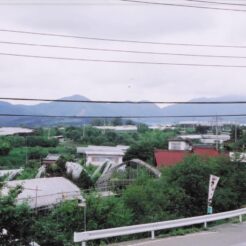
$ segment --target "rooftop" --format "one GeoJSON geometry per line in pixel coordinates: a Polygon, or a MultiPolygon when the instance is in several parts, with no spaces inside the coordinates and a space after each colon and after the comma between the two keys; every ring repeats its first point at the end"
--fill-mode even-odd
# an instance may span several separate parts
{"type": "Polygon", "coordinates": [[[51,207],[65,200],[83,200],[79,188],[67,179],[60,177],[54,177],[50,178],[39,178],[35,179],[25,180],[10,181],[6,183],[2,190],[2,195],[7,195],[10,189],[21,185],[23,189],[21,193],[17,196],[17,203],[27,202],[30,207],[33,208],[51,207]]]}
{"type": "Polygon", "coordinates": [[[155,156],[155,160],[158,167],[167,166],[172,166],[177,164],[183,161],[185,157],[190,155],[195,154],[202,157],[216,157],[221,156],[220,152],[213,147],[207,146],[194,146],[192,150],[191,151],[175,150],[165,150],[157,149],[154,154],[155,156]]]}
{"type": "Polygon", "coordinates": [[[119,145],[117,146],[96,146],[90,145],[87,147],[77,147],[77,153],[83,153],[89,155],[89,154],[92,155],[119,155],[123,156],[125,153],[125,151],[130,147],[128,146],[119,145]]]}
{"type": "Polygon", "coordinates": [[[42,160],[49,161],[57,161],[60,157],[62,155],[58,154],[49,154],[42,160]]]}

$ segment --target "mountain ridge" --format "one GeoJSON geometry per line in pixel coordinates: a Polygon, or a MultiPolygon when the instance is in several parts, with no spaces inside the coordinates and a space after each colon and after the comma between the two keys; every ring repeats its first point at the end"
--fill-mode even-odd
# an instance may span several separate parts
{"type": "MultiPolygon", "coordinates": [[[[120,116],[141,116],[166,116],[171,115],[175,116],[184,115],[210,115],[233,114],[246,114],[246,104],[173,104],[162,108],[157,105],[152,103],[146,104],[137,104],[127,103],[121,104],[99,103],[87,103],[75,102],[71,103],[54,101],[50,102],[40,103],[33,105],[10,104],[12,103],[2,101],[0,104],[0,114],[19,114],[50,115],[57,116],[61,115],[68,116],[97,116],[102,118],[106,116],[113,116],[111,117],[120,116]]],[[[90,123],[89,119],[82,120],[50,118],[20,117],[8,117],[0,116],[0,126],[17,126],[21,125],[28,126],[40,126],[66,124],[79,124],[90,123]]],[[[191,102],[206,101],[246,101],[246,96],[229,96],[208,98],[195,98],[190,100],[191,102]]],[[[139,121],[147,123],[168,123],[180,121],[176,119],[164,118],[159,119],[139,119],[139,121]]],[[[90,99],[81,95],[76,94],[71,96],[61,98],[56,100],[67,100],[90,101],[90,99]]],[[[184,120],[189,119],[184,117],[180,120],[184,120]]],[[[206,119],[198,119],[201,120],[208,120],[206,119]]]]}

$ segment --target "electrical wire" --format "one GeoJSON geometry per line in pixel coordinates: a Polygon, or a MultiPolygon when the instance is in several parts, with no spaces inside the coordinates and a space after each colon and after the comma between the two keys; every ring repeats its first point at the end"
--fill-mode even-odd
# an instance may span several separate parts
{"type": "MultiPolygon", "coordinates": [[[[52,1],[40,2],[42,1],[37,2],[27,1],[19,1],[9,2],[2,1],[1,3],[0,1],[0,5],[5,6],[34,6],[87,6],[85,5],[92,6],[98,6],[100,5],[105,6],[109,6],[109,5],[113,6],[122,5],[118,3],[90,3],[86,3],[82,1],[66,1],[62,2],[52,1]]],[[[141,4],[145,3],[152,4],[159,4],[168,6],[185,7],[213,10],[234,11],[246,11],[246,10],[238,9],[232,9],[218,8],[202,6],[193,5],[179,4],[159,3],[146,2],[142,1],[135,1],[119,0],[122,1],[129,2],[142,5],[141,4]]],[[[186,0],[187,1],[197,3],[204,3],[220,5],[239,6],[246,6],[246,5],[232,3],[228,4],[221,2],[206,1],[186,0]]],[[[121,4],[124,6],[125,4],[121,4]]]]}
{"type": "Polygon", "coordinates": [[[156,45],[177,46],[183,46],[198,47],[219,48],[241,48],[245,49],[246,45],[230,45],[210,44],[206,44],[186,43],[164,42],[146,41],[121,39],[107,38],[94,37],[84,36],[71,35],[52,33],[46,33],[40,32],[24,31],[20,30],[4,29],[0,29],[0,32],[15,33],[31,35],[45,36],[52,37],[70,38],[77,39],[93,40],[98,41],[117,42],[126,43],[147,44],[156,45]]]}
{"type": "Polygon", "coordinates": [[[158,62],[140,61],[120,60],[112,60],[96,59],[82,58],[62,57],[46,56],[32,55],[22,54],[10,53],[6,53],[0,52],[0,55],[4,56],[21,57],[27,58],[42,59],[56,60],[71,61],[89,62],[104,63],[126,64],[130,64],[149,65],[156,65],[177,66],[184,66],[199,67],[203,67],[224,68],[246,68],[246,65],[235,65],[215,64],[209,64],[189,63],[180,63],[162,62],[158,62]]]}
{"type": "Polygon", "coordinates": [[[139,54],[156,55],[177,56],[194,57],[211,58],[215,58],[236,59],[246,59],[246,56],[242,56],[224,55],[199,54],[185,53],[180,53],[160,52],[148,51],[128,50],[116,49],[96,48],[84,47],[74,46],[56,45],[46,44],[28,43],[20,42],[0,41],[0,44],[15,45],[28,46],[35,47],[56,48],[68,49],[83,50],[91,51],[110,52],[128,53],[139,54]]]}
{"type": "Polygon", "coordinates": [[[75,6],[79,5],[84,6],[115,6],[119,5],[124,6],[129,5],[124,3],[110,2],[96,2],[88,1],[88,2],[81,0],[82,1],[75,0],[67,1],[69,0],[63,1],[56,1],[52,0],[44,1],[38,1],[24,0],[20,1],[17,0],[13,1],[0,1],[0,5],[13,6],[29,6],[27,5],[33,6],[31,5],[38,6],[75,6]]]}
{"type": "Polygon", "coordinates": [[[208,10],[219,10],[224,11],[241,12],[246,12],[246,9],[236,9],[228,8],[212,7],[196,5],[181,4],[177,3],[178,4],[172,3],[154,2],[145,1],[139,0],[120,0],[118,1],[126,2],[139,3],[153,5],[158,5],[174,7],[181,7],[192,8],[208,10]]]}
{"type": "Polygon", "coordinates": [[[213,115],[215,114],[199,115],[155,115],[151,116],[131,115],[125,116],[127,115],[117,116],[118,115],[114,116],[115,115],[109,116],[102,115],[94,116],[96,115],[90,116],[82,116],[62,115],[55,115],[27,114],[10,114],[0,113],[0,117],[25,117],[44,118],[59,118],[78,119],[96,119],[100,118],[107,119],[119,118],[124,119],[145,119],[164,118],[205,118],[224,117],[246,117],[246,113],[244,114],[224,114],[218,115],[220,114],[213,115]]]}
{"type": "Polygon", "coordinates": [[[0,97],[0,100],[17,101],[25,101],[44,102],[49,102],[68,103],[82,103],[101,104],[199,104],[246,104],[246,101],[124,101],[104,100],[82,100],[62,99],[51,99],[31,98],[22,98],[4,97],[0,97]]]}
{"type": "Polygon", "coordinates": [[[229,3],[223,2],[210,1],[204,0],[184,0],[188,2],[202,3],[221,5],[228,5],[237,6],[241,6],[246,7],[246,4],[239,3],[235,3],[227,2],[229,3]]]}

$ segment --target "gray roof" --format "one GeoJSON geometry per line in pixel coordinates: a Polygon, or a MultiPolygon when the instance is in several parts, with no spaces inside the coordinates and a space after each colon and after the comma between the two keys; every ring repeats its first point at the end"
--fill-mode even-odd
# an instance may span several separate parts
{"type": "Polygon", "coordinates": [[[114,146],[93,146],[91,145],[87,147],[77,147],[77,153],[82,153],[88,155],[109,155],[124,156],[125,152],[129,147],[127,146],[121,146],[121,145],[113,147],[114,146]]]}
{"type": "Polygon", "coordinates": [[[49,154],[42,160],[49,161],[57,161],[60,157],[62,155],[58,154],[49,154]]]}
{"type": "Polygon", "coordinates": [[[61,202],[61,201],[78,199],[79,200],[83,200],[82,195],[81,197],[80,189],[70,181],[62,177],[54,177],[50,178],[42,178],[26,180],[10,181],[6,183],[2,190],[2,195],[8,195],[9,189],[21,185],[23,188],[22,192],[18,195],[17,199],[17,203],[27,202],[30,207],[32,208],[51,207],[61,202]]]}

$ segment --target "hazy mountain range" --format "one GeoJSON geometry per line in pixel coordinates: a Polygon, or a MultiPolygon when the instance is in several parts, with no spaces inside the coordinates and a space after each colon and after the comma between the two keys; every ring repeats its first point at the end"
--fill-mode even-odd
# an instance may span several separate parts
{"type": "MultiPolygon", "coordinates": [[[[112,104],[76,103],[56,102],[42,103],[34,105],[16,105],[6,102],[0,102],[0,114],[17,114],[30,115],[79,116],[160,116],[165,116],[170,115],[174,116],[183,115],[213,115],[236,114],[246,114],[246,104],[208,104],[200,105],[194,104],[190,105],[174,104],[162,108],[154,104],[112,104]]],[[[0,126],[40,126],[62,124],[77,124],[89,123],[90,119],[83,119],[49,118],[23,117],[14,117],[0,116],[0,126]]],[[[166,123],[177,122],[187,120],[208,120],[205,118],[189,118],[184,118],[137,119],[139,121],[150,123],[166,123]]],[[[190,101],[246,101],[246,96],[225,96],[227,97],[209,98],[197,98],[190,101]]],[[[60,98],[64,100],[89,100],[88,98],[78,95],[73,95],[75,96],[60,98]]],[[[242,122],[246,122],[246,118],[237,118],[224,118],[220,120],[232,121],[239,120],[242,122]]]]}

